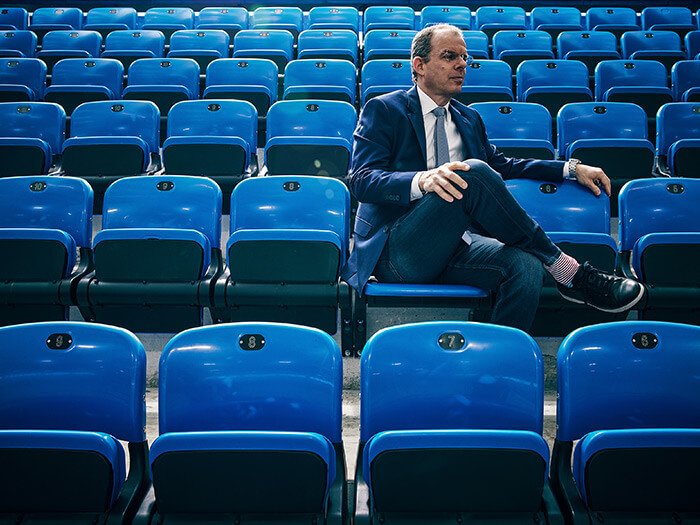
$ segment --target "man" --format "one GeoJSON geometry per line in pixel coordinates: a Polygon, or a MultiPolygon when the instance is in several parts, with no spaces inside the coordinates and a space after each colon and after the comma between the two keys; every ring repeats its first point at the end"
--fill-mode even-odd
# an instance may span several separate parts
{"type": "Polygon", "coordinates": [[[567,174],[599,196],[602,189],[610,196],[610,180],[601,169],[584,165],[573,159],[567,162],[507,158],[488,142],[483,122],[477,113],[452,98],[461,91],[469,58],[461,31],[452,25],[442,24],[422,29],[413,40],[411,60],[415,86],[408,91],[397,91],[367,101],[355,132],[350,187],[360,203],[355,221],[355,246],[342,277],[360,292],[372,274],[382,282],[467,284],[496,291],[491,322],[529,330],[536,313],[545,270],[553,275],[564,298],[611,312],[625,311],[635,305],[645,293],[642,285],[633,280],[610,276],[563,253],[522,209],[505,187],[504,179],[523,177],[558,182],[567,174]]]}

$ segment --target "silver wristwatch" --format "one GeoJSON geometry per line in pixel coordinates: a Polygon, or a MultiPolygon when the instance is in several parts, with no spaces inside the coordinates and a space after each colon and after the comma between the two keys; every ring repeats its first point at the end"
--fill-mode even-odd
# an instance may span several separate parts
{"type": "Polygon", "coordinates": [[[568,171],[566,179],[572,180],[576,180],[576,169],[578,165],[579,165],[581,161],[579,159],[571,158],[568,161],[568,171]]]}

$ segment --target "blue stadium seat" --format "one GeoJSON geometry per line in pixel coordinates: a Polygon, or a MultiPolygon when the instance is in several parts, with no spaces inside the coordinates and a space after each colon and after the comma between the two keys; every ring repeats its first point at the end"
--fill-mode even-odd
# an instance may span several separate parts
{"type": "Polygon", "coordinates": [[[358,62],[359,43],[357,34],[353,31],[346,29],[310,29],[302,31],[298,38],[298,58],[302,59],[309,58],[324,58],[348,60],[354,64],[358,62]]]}
{"type": "Polygon", "coordinates": [[[552,49],[552,38],[550,34],[545,31],[533,30],[501,30],[492,36],[492,50],[493,58],[507,62],[511,67],[514,75],[519,64],[524,60],[537,59],[554,59],[554,55],[552,49]]]}
{"type": "Polygon", "coordinates": [[[618,40],[624,32],[629,31],[639,30],[640,27],[637,21],[637,15],[634,9],[630,7],[614,6],[608,7],[591,7],[586,12],[586,23],[588,31],[605,31],[613,33],[618,40]]]}
{"type": "Polygon", "coordinates": [[[233,58],[266,58],[272,60],[276,63],[278,70],[283,71],[288,61],[294,59],[294,37],[291,32],[279,29],[264,30],[254,29],[238,31],[234,39],[234,45],[233,58]]]}
{"type": "Polygon", "coordinates": [[[631,181],[620,192],[620,243],[622,267],[627,275],[635,274],[638,279],[647,285],[648,301],[640,313],[641,318],[700,324],[700,281],[695,263],[700,251],[700,215],[697,204],[700,191],[700,179],[660,178],[647,180],[631,181]]]}
{"type": "Polygon", "coordinates": [[[252,15],[252,28],[258,30],[264,29],[267,30],[287,30],[293,35],[295,42],[298,35],[303,29],[304,14],[301,8],[293,6],[286,6],[284,7],[260,7],[256,8],[252,15]]]}
{"type": "Polygon", "coordinates": [[[558,402],[557,411],[557,433],[552,456],[552,487],[566,517],[576,516],[576,523],[605,523],[646,524],[678,521],[691,523],[697,519],[700,506],[695,494],[700,489],[694,468],[700,455],[700,400],[695,394],[700,387],[700,354],[698,350],[699,328],[675,323],[629,321],[591,326],[575,331],[561,345],[557,357],[558,402]]]}
{"type": "Polygon", "coordinates": [[[355,105],[357,84],[355,65],[347,60],[333,59],[301,59],[288,62],[284,72],[284,100],[309,99],[336,100],[348,102],[355,105]]]}
{"type": "Polygon", "coordinates": [[[4,467],[1,475],[0,519],[5,522],[65,523],[80,524],[107,522],[118,524],[130,523],[150,483],[148,468],[148,446],[145,433],[146,354],[143,345],[133,334],[115,327],[73,322],[51,322],[9,326],[0,329],[0,395],[5,401],[0,409],[0,457],[4,467]],[[120,441],[128,443],[128,477],[124,448],[120,441]]]}
{"type": "Polygon", "coordinates": [[[589,102],[593,100],[593,96],[589,87],[589,72],[584,63],[574,60],[526,60],[521,63],[516,72],[517,100],[521,102],[536,103],[545,106],[549,111],[552,118],[552,135],[556,137],[556,116],[561,107],[568,103],[577,102],[589,102]]]}
{"type": "Polygon", "coordinates": [[[170,43],[170,49],[167,55],[168,58],[192,58],[196,60],[200,67],[201,74],[204,75],[207,67],[213,60],[221,58],[227,58],[230,56],[229,49],[229,36],[227,32],[223,30],[213,29],[196,29],[194,30],[183,30],[177,31],[171,36],[170,43]]]}
{"type": "Polygon", "coordinates": [[[331,336],[307,327],[257,322],[205,327],[191,330],[174,337],[163,350],[159,372],[159,436],[151,446],[150,465],[154,484],[134,523],[138,525],[174,518],[180,523],[200,523],[211,520],[251,522],[257,519],[269,524],[304,522],[335,525],[348,522],[345,507],[345,455],[341,437],[342,361],[340,351],[331,336]]]}
{"type": "Polygon", "coordinates": [[[412,41],[416,34],[416,31],[407,29],[396,30],[384,29],[376,29],[364,34],[364,62],[374,59],[410,59],[412,41]]]}
{"type": "Polygon", "coordinates": [[[476,59],[490,59],[489,46],[489,38],[483,31],[475,30],[463,30],[462,33],[469,55],[476,59]]]}
{"type": "Polygon", "coordinates": [[[560,111],[557,118],[558,140],[558,152],[560,159],[576,158],[587,164],[601,167],[611,180],[612,190],[611,200],[612,215],[617,216],[617,196],[621,187],[629,180],[651,176],[654,168],[655,147],[648,139],[648,129],[647,118],[644,110],[635,104],[623,102],[591,102],[566,104],[560,111]]]}
{"type": "Polygon", "coordinates": [[[583,29],[582,25],[581,12],[577,7],[569,6],[561,6],[551,7],[539,6],[533,8],[530,13],[529,24],[531,29],[545,31],[551,34],[553,45],[556,45],[556,40],[559,34],[563,31],[579,31],[583,29]]]}
{"type": "Polygon", "coordinates": [[[127,86],[123,91],[123,99],[128,100],[150,101],[156,104],[160,113],[160,136],[163,140],[167,133],[167,115],[170,109],[175,103],[185,100],[194,100],[199,99],[200,87],[200,68],[197,62],[191,58],[172,58],[166,59],[155,58],[151,59],[138,59],[129,66],[127,86]]]}
{"type": "Polygon", "coordinates": [[[700,101],[700,61],[696,60],[686,60],[677,62],[672,68],[671,73],[671,86],[674,100],[678,102],[696,102],[700,101]]]}
{"type": "Polygon", "coordinates": [[[656,137],[658,165],[662,173],[678,177],[698,177],[698,170],[697,163],[700,158],[700,102],[682,102],[663,105],[659,110],[657,117],[657,125],[658,131],[656,137]]]}
{"type": "Polygon", "coordinates": [[[39,101],[43,100],[43,94],[46,87],[46,66],[41,60],[33,58],[5,58],[0,60],[0,102],[8,102],[39,101]]]}
{"type": "Polygon", "coordinates": [[[667,72],[665,68],[660,62],[649,60],[611,60],[600,63],[595,70],[596,87],[595,96],[597,101],[614,102],[628,102],[636,104],[646,111],[648,122],[648,136],[654,138],[656,133],[656,113],[663,104],[673,101],[673,94],[668,86],[667,72]]]}
{"type": "Polygon", "coordinates": [[[224,30],[229,34],[230,42],[232,44],[236,33],[241,30],[249,28],[249,13],[247,9],[243,7],[206,7],[199,10],[196,26],[199,29],[219,29],[224,30]]]}
{"type": "Polygon", "coordinates": [[[168,114],[168,136],[163,145],[162,153],[165,173],[209,177],[219,185],[224,195],[223,210],[228,211],[231,191],[242,177],[257,174],[257,112],[250,102],[238,100],[199,100],[180,102],[174,105],[168,114]]]}
{"type": "Polygon", "coordinates": [[[679,35],[673,31],[655,30],[649,31],[627,31],[622,35],[620,40],[622,57],[637,60],[653,60],[661,62],[666,68],[668,75],[675,62],[686,59],[687,55],[681,48],[681,39],[679,35]]]}
{"type": "Polygon", "coordinates": [[[69,117],[79,104],[91,101],[121,99],[124,70],[122,63],[115,59],[103,58],[86,59],[76,58],[69,58],[57,62],[53,71],[51,85],[46,88],[44,97],[46,102],[53,102],[61,105],[69,117]]]}
{"type": "Polygon", "coordinates": [[[684,38],[684,44],[688,60],[697,59],[700,57],[700,30],[696,30],[687,32],[684,38]]]}
{"type": "Polygon", "coordinates": [[[621,58],[618,50],[617,39],[613,33],[606,31],[562,31],[557,39],[557,51],[559,59],[575,60],[583,62],[588,67],[589,77],[589,86],[592,92],[595,87],[595,81],[594,74],[596,66],[602,61],[621,58]]]}
{"type": "Polygon", "coordinates": [[[349,249],[350,194],[344,183],[336,179],[304,176],[250,177],[236,186],[231,197],[231,222],[226,254],[228,269],[217,285],[214,316],[216,321],[242,321],[257,320],[294,323],[319,328],[331,334],[336,333],[340,308],[343,348],[348,354],[352,346],[351,327],[350,288],[339,280],[340,272],[345,263],[349,249]]]}
{"type": "Polygon", "coordinates": [[[405,30],[413,30],[415,27],[415,12],[411,7],[407,6],[396,5],[394,6],[371,6],[366,8],[363,13],[363,30],[365,35],[370,31],[376,29],[405,30]]]}
{"type": "Polygon", "coordinates": [[[356,125],[357,115],[355,108],[350,104],[342,101],[305,99],[279,101],[270,108],[267,119],[267,138],[264,151],[267,170],[270,175],[315,175],[329,177],[345,178],[348,173],[352,147],[352,136],[356,125]]]}
{"type": "Polygon", "coordinates": [[[100,32],[104,39],[112,30],[118,30],[137,29],[138,19],[138,14],[135,8],[131,7],[93,7],[87,11],[85,22],[84,29],[93,30],[100,32]]]}
{"type": "Polygon", "coordinates": [[[165,37],[162,32],[153,30],[116,30],[109,33],[105,40],[105,48],[100,55],[104,58],[112,58],[120,60],[124,66],[125,73],[135,60],[142,58],[160,58],[164,57],[165,37]]]}
{"type": "Polygon", "coordinates": [[[136,332],[176,332],[202,324],[203,308],[210,306],[213,285],[223,268],[220,246],[222,206],[222,192],[214,181],[202,177],[162,175],[145,177],[126,177],[115,182],[105,191],[102,229],[95,236],[93,242],[94,271],[78,282],[77,302],[84,319],[123,327],[136,332]]]}
{"type": "Polygon", "coordinates": [[[80,8],[76,7],[38,7],[32,13],[31,23],[26,27],[35,33],[40,42],[46,33],[52,30],[78,30],[82,29],[84,14],[80,8]]]}
{"type": "Polygon", "coordinates": [[[125,100],[121,101],[100,101],[84,103],[74,110],[71,120],[71,136],[62,145],[62,168],[65,175],[85,178],[95,191],[94,208],[96,214],[102,212],[102,198],[108,186],[121,177],[155,172],[160,166],[159,150],[160,142],[160,114],[158,108],[153,102],[137,100],[125,100]]]}
{"type": "Polygon", "coordinates": [[[5,256],[0,260],[0,295],[3,299],[0,305],[0,325],[53,320],[68,320],[69,305],[73,305],[76,283],[90,269],[92,226],[93,191],[84,180],[68,177],[42,176],[0,177],[0,245],[5,256]]]}
{"type": "Polygon", "coordinates": [[[474,60],[467,66],[463,85],[460,93],[455,98],[461,102],[467,104],[478,102],[503,101],[513,101],[512,78],[512,70],[507,62],[499,60],[474,60]]]}
{"type": "Polygon", "coordinates": [[[103,39],[99,32],[92,30],[57,30],[49,31],[43,38],[41,50],[36,53],[37,58],[41,59],[46,63],[48,75],[51,75],[53,67],[59,60],[66,58],[96,58],[100,56],[103,39]]]}
{"type": "MultiPolygon", "coordinates": [[[[598,198],[587,188],[575,181],[566,181],[555,183],[526,179],[512,179],[506,182],[508,188],[521,205],[563,251],[579,261],[589,261],[593,266],[612,274],[617,266],[617,244],[611,235],[610,212],[610,198],[603,192],[598,198]]],[[[551,275],[546,274],[539,305],[531,333],[542,336],[565,336],[576,328],[586,325],[625,319],[628,312],[622,312],[617,314],[601,312],[586,306],[572,303],[562,298],[551,275]]]]}
{"type": "Polygon", "coordinates": [[[458,516],[466,523],[551,523],[561,521],[548,481],[549,448],[542,435],[543,417],[544,375],[541,352],[534,340],[522,331],[504,326],[454,321],[444,321],[397,326],[381,330],[367,343],[361,362],[360,441],[355,482],[355,524],[364,524],[385,520],[392,523],[444,523],[458,516]]]}
{"type": "Polygon", "coordinates": [[[524,30],[527,28],[526,19],[526,11],[521,7],[512,5],[512,6],[481,5],[475,12],[475,17],[473,27],[486,33],[492,41],[495,33],[501,30],[524,30]]]}
{"type": "Polygon", "coordinates": [[[478,112],[484,123],[489,142],[509,157],[522,158],[534,158],[551,160],[555,158],[555,152],[552,143],[552,118],[547,108],[539,104],[520,102],[484,102],[471,104],[470,107],[478,112]]]}
{"type": "Polygon", "coordinates": [[[693,15],[691,10],[687,7],[652,6],[641,9],[641,21],[642,29],[651,31],[666,30],[675,31],[682,39],[687,32],[697,29],[697,27],[693,20],[693,15]]]}
{"type": "Polygon", "coordinates": [[[356,33],[360,33],[360,15],[357,7],[342,7],[341,6],[317,6],[310,9],[308,15],[309,29],[345,29],[354,31],[356,33]]]}
{"type": "Polygon", "coordinates": [[[25,30],[28,24],[29,16],[27,9],[20,7],[2,7],[0,10],[0,27],[4,30],[14,29],[19,30],[25,30]]]}
{"type": "Polygon", "coordinates": [[[363,106],[366,101],[376,96],[394,91],[399,89],[406,90],[410,89],[413,85],[410,60],[406,59],[404,60],[378,59],[367,62],[362,66],[361,73],[361,102],[363,106]]]}
{"type": "Polygon", "coordinates": [[[417,29],[421,29],[431,25],[443,23],[448,23],[464,30],[469,30],[471,27],[471,11],[468,7],[457,5],[426,5],[420,12],[420,16],[417,29]]]}
{"type": "Polygon", "coordinates": [[[31,58],[36,56],[37,40],[36,34],[28,30],[3,30],[0,34],[0,57],[22,57],[31,58]]]}
{"type": "Polygon", "coordinates": [[[194,28],[195,16],[194,10],[188,7],[151,7],[145,11],[141,29],[146,30],[157,30],[163,33],[167,43],[174,31],[185,30],[190,30],[194,28]]]}
{"type": "Polygon", "coordinates": [[[65,137],[66,123],[65,111],[59,105],[41,102],[2,102],[0,106],[0,119],[2,126],[0,133],[0,156],[3,160],[0,164],[0,177],[20,175],[37,175],[46,174],[59,164],[59,158],[65,137]]]}

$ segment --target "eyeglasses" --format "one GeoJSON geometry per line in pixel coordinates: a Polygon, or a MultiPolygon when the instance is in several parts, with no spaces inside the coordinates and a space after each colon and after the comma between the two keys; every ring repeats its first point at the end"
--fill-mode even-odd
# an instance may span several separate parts
{"type": "Polygon", "coordinates": [[[443,50],[439,55],[440,58],[448,62],[452,62],[459,58],[460,58],[466,62],[466,66],[470,66],[473,61],[473,57],[467,54],[460,54],[447,50],[443,50]]]}

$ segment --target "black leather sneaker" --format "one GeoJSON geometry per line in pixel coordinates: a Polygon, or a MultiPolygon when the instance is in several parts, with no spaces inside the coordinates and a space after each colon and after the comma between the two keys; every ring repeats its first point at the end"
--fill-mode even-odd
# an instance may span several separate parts
{"type": "Polygon", "coordinates": [[[567,287],[558,283],[559,293],[566,299],[576,303],[589,305],[605,312],[616,313],[630,309],[640,301],[644,295],[645,289],[642,284],[632,279],[614,276],[599,270],[585,262],[579,268],[572,281],[572,287],[567,287]]]}

